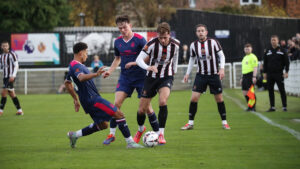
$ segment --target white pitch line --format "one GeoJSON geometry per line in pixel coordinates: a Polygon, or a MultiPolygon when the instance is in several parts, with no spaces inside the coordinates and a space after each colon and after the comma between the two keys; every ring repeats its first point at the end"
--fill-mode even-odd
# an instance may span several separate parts
{"type": "MultiPolygon", "coordinates": [[[[284,125],[279,124],[274,122],[273,121],[262,114],[258,112],[250,112],[253,114],[257,116],[266,122],[271,125],[279,128],[286,131],[291,134],[299,140],[300,140],[300,132],[299,132],[284,125]]],[[[237,105],[243,109],[247,109],[246,108],[243,104],[242,105],[240,101],[235,98],[232,97],[224,93],[223,92],[224,96],[230,99],[236,103],[237,105]]]]}

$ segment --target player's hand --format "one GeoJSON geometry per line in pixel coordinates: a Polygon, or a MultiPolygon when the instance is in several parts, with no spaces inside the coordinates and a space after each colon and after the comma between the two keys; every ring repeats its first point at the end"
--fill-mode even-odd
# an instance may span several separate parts
{"type": "Polygon", "coordinates": [[[158,70],[156,66],[150,66],[146,69],[149,71],[152,71],[156,73],[158,72],[158,70]]]}
{"type": "Polygon", "coordinates": [[[10,77],[9,80],[9,82],[14,82],[15,78],[14,77],[10,77]]]}
{"type": "Polygon", "coordinates": [[[189,78],[189,76],[190,75],[186,74],[183,79],[184,82],[187,83],[189,78]]]}
{"type": "Polygon", "coordinates": [[[125,65],[125,69],[129,69],[131,67],[136,65],[136,62],[130,62],[125,65]]]}
{"type": "Polygon", "coordinates": [[[265,73],[263,73],[263,79],[266,80],[267,80],[267,74],[265,73]]]}
{"type": "Polygon", "coordinates": [[[78,112],[80,107],[80,104],[78,100],[74,100],[75,113],[76,112],[78,112]]]}
{"type": "Polygon", "coordinates": [[[255,85],[257,81],[256,77],[253,77],[252,80],[253,84],[255,85]]]}
{"type": "Polygon", "coordinates": [[[108,78],[106,77],[110,76],[111,73],[109,71],[105,71],[103,74],[103,78],[108,78]]]}
{"type": "Polygon", "coordinates": [[[218,75],[219,75],[221,81],[223,79],[225,75],[224,72],[224,68],[221,68],[219,71],[218,75]]]}
{"type": "Polygon", "coordinates": [[[99,68],[96,73],[97,73],[97,76],[99,76],[106,71],[103,70],[107,67],[105,66],[103,66],[99,68]]]}
{"type": "Polygon", "coordinates": [[[283,76],[284,78],[288,78],[288,73],[284,73],[283,76]]]}

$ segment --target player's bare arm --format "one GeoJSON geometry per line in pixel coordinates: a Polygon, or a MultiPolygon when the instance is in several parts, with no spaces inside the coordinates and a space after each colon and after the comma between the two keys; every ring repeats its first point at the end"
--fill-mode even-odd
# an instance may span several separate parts
{"type": "Polygon", "coordinates": [[[103,74],[103,78],[108,78],[106,77],[110,76],[111,73],[115,71],[116,68],[120,65],[121,61],[121,57],[119,56],[115,56],[115,58],[112,63],[109,69],[110,70],[105,71],[103,74]]]}
{"type": "MultiPolygon", "coordinates": [[[[136,66],[138,64],[135,62],[130,62],[125,65],[125,69],[128,69],[133,66],[136,66]]],[[[150,60],[150,58],[148,55],[144,60],[144,62],[148,64],[150,60]]]]}
{"type": "Polygon", "coordinates": [[[220,68],[219,73],[218,73],[220,77],[220,81],[221,80],[225,77],[224,68],[220,68]]]}
{"type": "Polygon", "coordinates": [[[75,112],[78,112],[80,107],[80,103],[79,102],[75,91],[71,81],[66,80],[65,83],[64,81],[67,90],[70,94],[72,97],[74,102],[75,112]]]}
{"type": "Polygon", "coordinates": [[[100,68],[99,68],[97,72],[88,74],[84,74],[82,73],[78,75],[78,80],[81,82],[87,81],[91,79],[99,76],[106,71],[104,71],[105,66],[104,66],[100,68]]]}

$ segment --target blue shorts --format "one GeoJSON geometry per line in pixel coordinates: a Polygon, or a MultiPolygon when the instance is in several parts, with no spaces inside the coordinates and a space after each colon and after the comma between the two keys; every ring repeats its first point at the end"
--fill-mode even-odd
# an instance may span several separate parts
{"type": "Polygon", "coordinates": [[[130,80],[127,78],[123,76],[120,76],[120,78],[117,85],[116,90],[117,91],[121,91],[125,92],[128,96],[126,97],[131,97],[131,96],[133,92],[135,88],[138,94],[138,98],[142,97],[141,96],[144,84],[144,79],[134,80],[135,81],[130,80]]]}
{"type": "Polygon", "coordinates": [[[110,120],[112,117],[117,111],[117,107],[115,106],[111,103],[100,96],[96,96],[91,100],[93,104],[92,105],[90,109],[89,107],[89,112],[88,112],[95,123],[98,124],[104,121],[110,121],[110,120]]]}

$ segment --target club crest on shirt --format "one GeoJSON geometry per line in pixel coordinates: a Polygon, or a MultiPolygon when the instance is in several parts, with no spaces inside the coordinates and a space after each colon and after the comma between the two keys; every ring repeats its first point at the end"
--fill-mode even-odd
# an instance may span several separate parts
{"type": "Polygon", "coordinates": [[[133,41],[131,44],[132,49],[135,45],[135,43],[133,41]]]}
{"type": "Polygon", "coordinates": [[[79,68],[78,67],[75,71],[75,72],[79,72],[79,68]]]}
{"type": "Polygon", "coordinates": [[[146,44],[143,49],[143,50],[147,51],[148,50],[148,46],[146,44]]]}

